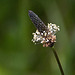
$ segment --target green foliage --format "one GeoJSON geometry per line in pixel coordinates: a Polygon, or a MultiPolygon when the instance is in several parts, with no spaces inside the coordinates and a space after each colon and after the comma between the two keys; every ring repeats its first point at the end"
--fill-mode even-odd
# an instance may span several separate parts
{"type": "Polygon", "coordinates": [[[50,23],[54,23],[60,26],[61,31],[57,34],[57,41],[55,45],[55,47],[57,51],[59,57],[61,61],[63,68],[65,72],[65,75],[75,75],[75,69],[74,71],[75,65],[75,45],[75,25],[74,27],[75,21],[75,5],[74,0],[0,0],[0,75],[60,75],[60,71],[58,67],[57,63],[52,52],[50,48],[43,48],[42,45],[38,44],[39,45],[33,45],[35,44],[31,42],[32,36],[32,32],[36,32],[34,31],[36,30],[30,19],[28,15],[28,10],[32,10],[33,11],[42,19],[45,24],[50,23]]]}

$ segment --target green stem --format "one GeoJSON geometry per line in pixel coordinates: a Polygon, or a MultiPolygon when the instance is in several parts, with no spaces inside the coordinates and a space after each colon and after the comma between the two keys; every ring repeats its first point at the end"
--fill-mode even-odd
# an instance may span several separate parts
{"type": "Polygon", "coordinates": [[[52,50],[56,59],[57,62],[60,70],[61,71],[61,75],[64,75],[64,72],[62,67],[58,56],[53,46],[52,49],[52,50]]]}

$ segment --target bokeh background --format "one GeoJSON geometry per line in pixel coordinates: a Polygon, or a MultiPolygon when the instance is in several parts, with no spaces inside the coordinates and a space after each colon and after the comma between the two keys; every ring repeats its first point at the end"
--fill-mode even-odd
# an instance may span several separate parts
{"type": "Polygon", "coordinates": [[[61,31],[57,33],[57,41],[55,45],[55,48],[57,52],[64,70],[65,74],[66,75],[75,75],[75,0],[0,0],[0,75],[61,75],[60,71],[53,53],[51,49],[52,48],[43,48],[41,44],[35,45],[32,41],[31,43],[32,36],[33,38],[32,33],[35,32],[36,29],[32,23],[28,15],[28,10],[31,10],[35,12],[43,21],[47,26],[47,23],[52,23],[56,24],[60,26],[61,31]]]}

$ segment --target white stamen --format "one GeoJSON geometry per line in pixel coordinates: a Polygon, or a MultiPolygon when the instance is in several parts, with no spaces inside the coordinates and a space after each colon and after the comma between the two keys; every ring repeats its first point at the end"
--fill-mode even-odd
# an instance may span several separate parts
{"type": "Polygon", "coordinates": [[[42,39],[45,40],[45,38],[42,39]]]}
{"type": "Polygon", "coordinates": [[[48,38],[46,42],[50,41],[48,40],[48,38]]]}
{"type": "Polygon", "coordinates": [[[37,29],[35,33],[31,33],[33,34],[33,38],[32,41],[35,42],[37,42],[35,44],[38,42],[40,41],[40,43],[45,43],[43,42],[48,43],[50,40],[51,38],[51,42],[56,42],[56,37],[55,37],[56,35],[55,36],[56,32],[60,31],[59,26],[56,26],[56,24],[48,23],[48,28],[49,30],[47,34],[46,31],[43,31],[43,33],[40,33],[37,29]],[[51,37],[54,36],[55,38],[53,38],[51,37]],[[48,35],[48,36],[47,37],[47,35],[48,35]]]}
{"type": "Polygon", "coordinates": [[[43,35],[43,33],[40,34],[43,35]]]}
{"type": "Polygon", "coordinates": [[[46,33],[43,35],[46,36],[48,34],[46,33]]]}
{"type": "Polygon", "coordinates": [[[40,42],[43,43],[43,41],[40,42]]]}
{"type": "Polygon", "coordinates": [[[45,31],[42,32],[45,33],[45,31]]]}

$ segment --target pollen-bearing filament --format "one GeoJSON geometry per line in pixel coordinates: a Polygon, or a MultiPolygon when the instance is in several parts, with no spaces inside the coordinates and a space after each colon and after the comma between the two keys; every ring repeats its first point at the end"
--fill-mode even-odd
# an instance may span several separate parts
{"type": "Polygon", "coordinates": [[[50,25],[48,22],[48,26],[47,26],[49,31],[47,32],[45,31],[41,32],[40,33],[37,29],[35,33],[31,33],[33,34],[33,39],[31,40],[35,43],[37,43],[38,42],[43,44],[43,47],[47,46],[45,47],[47,47],[51,45],[51,44],[56,42],[56,34],[55,36],[56,32],[60,31],[59,26],[55,26],[57,25],[55,24],[50,23],[50,25]]]}

